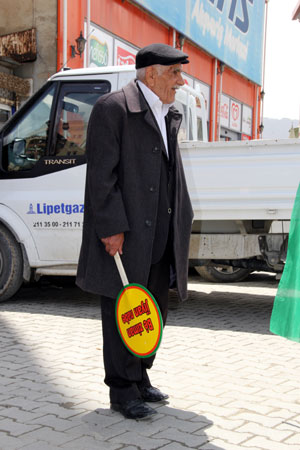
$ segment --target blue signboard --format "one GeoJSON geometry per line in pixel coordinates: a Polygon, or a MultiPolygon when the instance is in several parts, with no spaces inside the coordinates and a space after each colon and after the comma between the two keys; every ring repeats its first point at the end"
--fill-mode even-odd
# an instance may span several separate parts
{"type": "Polygon", "coordinates": [[[262,73],[262,58],[264,23],[264,16],[265,0],[134,0],[139,4],[161,19],[221,61],[257,84],[261,85],[262,73]]]}

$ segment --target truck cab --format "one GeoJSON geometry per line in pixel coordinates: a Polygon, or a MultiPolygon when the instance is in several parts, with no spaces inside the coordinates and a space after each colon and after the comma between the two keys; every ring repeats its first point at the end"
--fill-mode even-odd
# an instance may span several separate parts
{"type": "MultiPolygon", "coordinates": [[[[19,288],[22,282],[45,275],[75,275],[81,242],[84,206],[85,165],[85,151],[87,127],[92,108],[99,97],[112,91],[120,89],[136,76],[134,66],[119,66],[94,69],[82,69],[62,71],[52,76],[44,86],[5,124],[0,133],[0,301],[10,298],[19,288]]],[[[201,133],[201,139],[207,139],[207,125],[205,115],[204,101],[200,93],[196,93],[188,87],[184,87],[178,91],[176,101],[178,108],[184,115],[180,134],[181,139],[197,140],[201,133]]]]}

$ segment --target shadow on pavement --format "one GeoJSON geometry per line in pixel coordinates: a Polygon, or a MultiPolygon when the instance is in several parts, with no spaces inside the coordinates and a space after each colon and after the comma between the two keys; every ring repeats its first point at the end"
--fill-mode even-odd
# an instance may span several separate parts
{"type": "Polygon", "coordinates": [[[161,448],[166,444],[168,448],[172,445],[176,446],[187,445],[192,448],[197,448],[201,449],[204,446],[206,450],[224,450],[224,449],[209,442],[205,430],[214,424],[212,421],[191,411],[185,411],[167,406],[159,406],[158,403],[156,409],[158,414],[149,419],[137,421],[127,419],[115,412],[111,413],[110,409],[103,409],[99,408],[83,416],[82,420],[86,425],[91,433],[98,433],[102,436],[105,432],[105,428],[109,422],[110,432],[115,431],[115,436],[108,441],[113,444],[125,444],[135,446],[131,448],[150,448],[149,444],[153,445],[154,438],[157,448],[161,448]]]}
{"type": "MultiPolygon", "coordinates": [[[[161,446],[184,445],[186,439],[193,444],[191,448],[200,448],[204,445],[206,450],[225,450],[210,443],[205,430],[214,424],[210,420],[193,412],[156,404],[158,413],[153,420],[141,421],[129,420],[109,409],[98,408],[93,411],[88,411],[88,407],[83,404],[87,402],[85,391],[75,389],[71,382],[66,387],[63,377],[59,383],[56,373],[64,371],[68,377],[69,365],[60,359],[53,363],[53,354],[49,359],[45,356],[41,359],[36,357],[35,353],[40,344],[45,346],[43,333],[36,332],[32,334],[29,343],[17,329],[18,318],[15,322],[0,317],[1,367],[0,374],[0,448],[15,449],[25,446],[29,449],[56,448],[57,437],[62,435],[66,442],[70,441],[66,448],[81,449],[119,448],[120,445],[132,448],[153,448],[156,442],[161,446]],[[84,392],[81,399],[80,392],[84,392]]],[[[72,372],[82,376],[84,371],[89,376],[89,366],[80,367],[80,362],[76,365],[72,363],[72,372]]],[[[99,390],[103,389],[103,384],[99,379],[99,390]]],[[[44,303],[40,303],[39,310],[41,314],[44,303]]],[[[71,349],[65,355],[69,361],[71,349]]],[[[50,350],[52,343],[47,342],[50,350]]],[[[89,389],[93,389],[92,383],[89,389]]]]}
{"type": "MultiPolygon", "coordinates": [[[[258,287],[277,288],[279,282],[276,278],[276,273],[260,272],[251,272],[243,281],[235,282],[229,282],[223,283],[223,286],[242,287],[249,287],[253,288],[258,287]]],[[[198,274],[194,268],[189,268],[189,278],[192,282],[200,285],[209,283],[214,284],[219,284],[217,283],[213,283],[206,281],[200,276],[198,274]]]]}
{"type": "MultiPolygon", "coordinates": [[[[189,300],[183,303],[179,303],[175,291],[171,291],[170,298],[169,313],[167,325],[172,326],[195,327],[216,330],[226,330],[265,334],[269,334],[269,321],[272,309],[275,289],[278,283],[272,276],[266,279],[260,274],[253,274],[254,283],[247,281],[231,284],[216,285],[203,282],[200,277],[190,277],[189,300]],[[268,292],[255,290],[255,287],[274,288],[268,292]],[[249,294],[249,286],[254,289],[249,294]],[[243,286],[247,287],[248,289],[243,290],[243,286]]],[[[50,278],[45,278],[39,283],[23,286],[13,299],[0,304],[0,311],[12,311],[27,312],[31,314],[42,314],[93,319],[99,320],[101,317],[99,296],[85,293],[75,286],[74,278],[64,277],[50,278]]]]}
{"type": "Polygon", "coordinates": [[[0,311],[12,311],[27,312],[31,314],[45,314],[69,317],[75,317],[93,319],[101,319],[100,308],[100,300],[98,296],[84,292],[75,285],[75,278],[71,277],[42,277],[38,283],[24,284],[14,297],[4,302],[0,302],[0,311]]]}
{"type": "Polygon", "coordinates": [[[169,312],[167,326],[175,326],[194,327],[215,330],[226,330],[251,333],[264,334],[269,334],[269,322],[274,298],[270,296],[235,293],[227,293],[215,291],[208,293],[201,293],[197,291],[189,291],[189,300],[183,303],[178,303],[172,294],[169,305],[169,312]]]}

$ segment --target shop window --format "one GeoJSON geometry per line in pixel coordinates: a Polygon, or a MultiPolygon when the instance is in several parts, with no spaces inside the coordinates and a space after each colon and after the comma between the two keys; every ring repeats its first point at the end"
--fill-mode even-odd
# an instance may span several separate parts
{"type": "Polygon", "coordinates": [[[178,134],[178,141],[180,142],[186,140],[192,140],[194,139],[192,129],[192,116],[193,112],[190,108],[189,120],[189,124],[187,127],[187,106],[179,101],[175,100],[175,106],[182,116],[182,120],[178,134]]]}
{"type": "Polygon", "coordinates": [[[187,109],[186,105],[176,100],[175,102],[175,106],[182,116],[182,120],[178,134],[178,140],[179,142],[185,140],[187,140],[187,125],[186,123],[187,109]]]}
{"type": "Polygon", "coordinates": [[[0,129],[2,128],[5,123],[10,118],[11,114],[11,109],[9,106],[0,104],[0,129]]]}

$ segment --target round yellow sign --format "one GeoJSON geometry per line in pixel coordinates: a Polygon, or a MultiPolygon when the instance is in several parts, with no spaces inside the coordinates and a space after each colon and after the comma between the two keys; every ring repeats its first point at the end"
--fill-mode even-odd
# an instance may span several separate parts
{"type": "Polygon", "coordinates": [[[119,333],[127,349],[136,356],[143,358],[153,355],[157,350],[161,342],[163,325],[160,309],[151,293],[143,286],[136,284],[128,284],[119,293],[116,305],[116,320],[119,333]]]}

